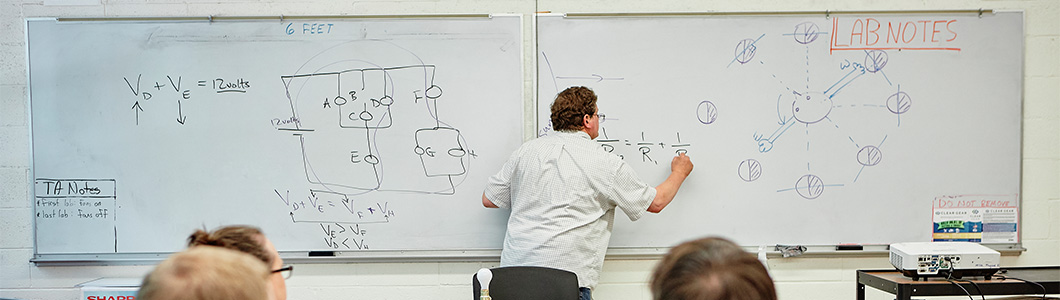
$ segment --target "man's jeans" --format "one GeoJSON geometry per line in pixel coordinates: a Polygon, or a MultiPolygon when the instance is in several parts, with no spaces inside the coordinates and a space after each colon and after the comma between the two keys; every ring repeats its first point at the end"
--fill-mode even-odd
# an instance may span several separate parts
{"type": "Polygon", "coordinates": [[[581,287],[580,289],[579,287],[580,295],[580,300],[590,300],[592,299],[591,295],[591,291],[590,288],[585,287],[581,287]]]}

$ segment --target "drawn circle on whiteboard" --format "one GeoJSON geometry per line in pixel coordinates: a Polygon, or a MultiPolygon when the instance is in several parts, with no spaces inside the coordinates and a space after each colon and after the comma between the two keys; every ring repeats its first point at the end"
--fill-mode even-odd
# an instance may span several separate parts
{"type": "Polygon", "coordinates": [[[793,117],[800,122],[808,124],[816,123],[827,117],[831,112],[833,104],[831,99],[823,93],[817,92],[810,92],[803,94],[796,94],[792,106],[793,117]]]}
{"type": "Polygon", "coordinates": [[[756,180],[760,177],[762,170],[760,162],[754,159],[748,159],[741,162],[738,169],[738,172],[741,179],[747,182],[751,182],[756,180]]]}
{"type": "Polygon", "coordinates": [[[334,99],[333,103],[339,106],[345,105],[348,101],[343,97],[342,96],[338,96],[334,99]]]}
{"type": "Polygon", "coordinates": [[[877,147],[872,145],[868,145],[859,150],[857,155],[857,159],[860,164],[864,166],[875,166],[881,161],[882,157],[882,151],[877,147]]]}
{"type": "Polygon", "coordinates": [[[886,103],[887,109],[891,112],[895,114],[902,114],[908,111],[911,107],[911,97],[907,93],[903,92],[899,92],[889,96],[886,103]]]}
{"type": "Polygon", "coordinates": [[[812,22],[805,22],[797,25],[795,27],[793,34],[795,41],[801,44],[808,44],[814,42],[818,38],[819,34],[819,27],[812,22]]]}
{"type": "Polygon", "coordinates": [[[865,67],[865,71],[872,73],[875,73],[883,69],[886,65],[888,61],[888,57],[887,53],[881,50],[871,50],[866,53],[866,55],[863,66],[865,67]]]}
{"type": "Polygon", "coordinates": [[[435,85],[433,85],[425,91],[425,96],[429,99],[435,99],[439,98],[442,94],[442,90],[439,86],[435,85]]]}
{"type": "Polygon", "coordinates": [[[795,185],[795,189],[801,197],[808,199],[814,199],[820,196],[823,192],[825,187],[822,179],[816,175],[810,174],[801,176],[795,185]]]}
{"type": "Polygon", "coordinates": [[[452,148],[448,150],[448,154],[453,157],[463,157],[466,153],[466,151],[462,148],[452,148]]]}
{"type": "Polygon", "coordinates": [[[710,101],[703,101],[698,104],[697,110],[697,117],[699,121],[703,124],[711,124],[715,122],[717,118],[717,109],[715,105],[710,101]]]}
{"type": "Polygon", "coordinates": [[[748,62],[753,58],[756,51],[755,40],[751,39],[744,39],[739,42],[736,47],[734,53],[736,60],[742,64],[746,64],[748,62]]]}
{"type": "Polygon", "coordinates": [[[416,146],[414,149],[414,151],[416,154],[421,156],[425,154],[426,153],[425,149],[419,146],[416,146]]]}
{"type": "Polygon", "coordinates": [[[367,121],[371,121],[374,117],[371,112],[367,111],[362,111],[358,116],[360,120],[367,121]]]}
{"type": "Polygon", "coordinates": [[[393,104],[394,102],[393,98],[391,96],[387,95],[378,100],[378,102],[379,104],[385,106],[389,106],[393,104]]]}
{"type": "Polygon", "coordinates": [[[376,165],[374,164],[379,164],[379,160],[377,156],[371,154],[364,157],[364,161],[370,164],[376,165]]]}

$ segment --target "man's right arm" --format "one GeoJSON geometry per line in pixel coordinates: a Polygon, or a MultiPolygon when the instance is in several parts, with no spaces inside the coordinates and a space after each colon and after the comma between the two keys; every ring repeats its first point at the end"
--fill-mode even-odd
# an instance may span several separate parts
{"type": "Polygon", "coordinates": [[[693,165],[689,157],[683,153],[678,154],[680,155],[674,157],[671,163],[671,172],[666,180],[656,187],[656,195],[651,204],[647,210],[653,213],[659,213],[672,201],[682,184],[693,169],[693,165]]]}
{"type": "Polygon", "coordinates": [[[484,207],[491,208],[500,208],[496,205],[486,197],[485,193],[483,193],[482,198],[482,203],[484,207]]]}

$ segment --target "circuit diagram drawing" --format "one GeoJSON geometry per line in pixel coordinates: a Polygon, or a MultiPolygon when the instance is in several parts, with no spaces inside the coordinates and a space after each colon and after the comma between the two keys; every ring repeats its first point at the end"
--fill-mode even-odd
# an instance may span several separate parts
{"type": "Polygon", "coordinates": [[[290,136],[288,142],[297,146],[306,182],[312,187],[308,190],[277,190],[276,194],[291,209],[290,216],[294,223],[315,223],[320,225],[327,247],[337,249],[369,249],[363,238],[371,224],[386,223],[400,214],[394,204],[373,200],[373,193],[452,195],[464,181],[476,154],[459,130],[445,121],[444,84],[435,76],[441,73],[438,67],[423,61],[414,53],[388,41],[364,40],[343,43],[315,54],[295,72],[281,76],[290,115],[277,116],[272,122],[277,131],[290,136]]]}
{"type": "MultiPolygon", "coordinates": [[[[739,161],[738,174],[744,182],[753,182],[769,174],[769,166],[762,163],[760,158],[778,151],[807,159],[799,162],[792,160],[784,162],[798,165],[805,163],[803,175],[789,180],[790,185],[775,188],[777,193],[794,193],[805,199],[817,199],[828,189],[855,184],[864,171],[884,163],[885,144],[890,132],[901,126],[901,117],[911,111],[913,98],[901,89],[902,85],[887,76],[886,70],[890,60],[887,51],[875,49],[830,54],[825,47],[828,33],[812,22],[802,22],[790,28],[785,32],[767,33],[734,41],[733,56],[725,59],[727,69],[755,70],[776,92],[773,97],[753,100],[775,105],[775,111],[759,110],[757,114],[776,114],[776,124],[759,124],[749,132],[747,142],[753,143],[758,153],[739,161]],[[838,165],[847,170],[841,173],[832,172],[826,177],[814,165],[826,164],[817,158],[822,153],[833,153],[826,158],[831,165],[838,165]],[[759,58],[765,52],[786,52],[790,55],[759,58]],[[848,146],[834,148],[836,141],[822,142],[822,136],[845,141],[837,142],[848,146]],[[849,130],[855,125],[871,129],[869,134],[864,130],[849,130]],[[786,68],[799,71],[779,72],[774,68],[786,68]]],[[[700,108],[699,119],[703,122],[704,109],[700,108]]]]}

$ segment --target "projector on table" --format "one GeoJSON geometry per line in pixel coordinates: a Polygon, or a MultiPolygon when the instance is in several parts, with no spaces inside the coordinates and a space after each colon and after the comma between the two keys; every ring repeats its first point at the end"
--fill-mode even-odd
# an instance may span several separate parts
{"type": "Polygon", "coordinates": [[[984,276],[988,281],[993,274],[999,270],[1000,258],[1000,252],[976,243],[968,242],[913,242],[890,244],[890,261],[902,274],[915,280],[934,276],[960,279],[964,276],[984,276]]]}

